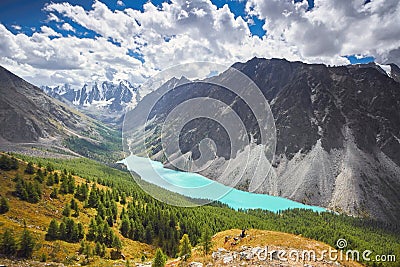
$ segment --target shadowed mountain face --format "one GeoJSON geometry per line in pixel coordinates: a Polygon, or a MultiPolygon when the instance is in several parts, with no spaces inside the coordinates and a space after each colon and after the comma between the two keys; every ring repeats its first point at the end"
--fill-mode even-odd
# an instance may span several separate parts
{"type": "MultiPolygon", "coordinates": [[[[259,87],[270,104],[274,117],[277,133],[277,146],[272,170],[266,176],[265,180],[256,192],[282,196],[309,204],[321,206],[351,214],[365,216],[372,216],[379,219],[393,221],[400,219],[400,139],[400,97],[399,68],[395,65],[380,66],[374,64],[333,67],[274,59],[270,60],[255,58],[245,63],[237,63],[232,66],[249,76],[259,87]]],[[[245,105],[223,89],[203,83],[195,83],[175,88],[162,98],[152,112],[153,138],[147,138],[151,140],[152,152],[155,158],[165,160],[160,153],[156,126],[161,124],[172,108],[185,100],[200,96],[207,96],[221,100],[237,111],[247,130],[248,137],[257,135],[257,124],[251,113],[245,105]]],[[[220,161],[230,161],[235,165],[236,154],[227,153],[230,149],[226,134],[211,120],[200,119],[187,124],[180,135],[180,148],[183,153],[190,152],[194,159],[198,154],[199,140],[209,138],[214,140],[217,150],[216,154],[220,161]]],[[[214,180],[218,175],[215,170],[205,170],[200,173],[214,180]]],[[[229,80],[228,71],[210,79],[229,80]]],[[[245,190],[249,180],[243,180],[236,186],[245,190]]],[[[142,101],[146,103],[146,96],[142,101]]]]}
{"type": "Polygon", "coordinates": [[[376,65],[366,66],[360,65],[329,68],[323,65],[307,65],[302,63],[277,60],[254,59],[244,64],[237,64],[233,66],[248,75],[260,88],[270,103],[276,121],[278,138],[277,155],[284,155],[289,158],[299,151],[304,152],[309,152],[319,139],[324,150],[328,152],[334,149],[343,148],[346,140],[342,129],[348,127],[354,136],[357,147],[370,154],[380,148],[396,163],[400,165],[400,155],[394,155],[400,148],[397,138],[400,134],[400,84],[380,71],[376,65]],[[387,144],[395,140],[391,146],[387,144]]]}
{"type": "Polygon", "coordinates": [[[35,142],[42,138],[48,138],[69,135],[68,131],[74,131],[79,132],[88,129],[89,120],[83,115],[77,113],[58,101],[48,96],[39,89],[13,74],[0,66],[0,90],[1,94],[0,105],[0,135],[3,141],[16,142],[35,142]]]}

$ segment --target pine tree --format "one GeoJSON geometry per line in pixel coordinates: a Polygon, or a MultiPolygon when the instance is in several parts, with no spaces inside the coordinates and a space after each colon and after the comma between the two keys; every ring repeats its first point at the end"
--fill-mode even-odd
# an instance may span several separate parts
{"type": "Polygon", "coordinates": [[[51,174],[49,174],[47,179],[46,184],[48,186],[53,186],[54,184],[54,176],[51,174]]]}
{"type": "Polygon", "coordinates": [[[27,165],[26,170],[25,168],[25,173],[30,174],[34,174],[35,172],[33,165],[32,161],[31,163],[30,161],[27,165]]]}
{"type": "Polygon", "coordinates": [[[116,222],[118,215],[118,211],[117,204],[114,200],[113,202],[112,200],[110,208],[111,212],[111,215],[114,221],[115,220],[116,222]]]}
{"type": "Polygon", "coordinates": [[[112,244],[112,247],[116,249],[119,253],[122,249],[122,244],[120,239],[116,236],[114,236],[112,244]]]}
{"type": "Polygon", "coordinates": [[[83,199],[83,200],[87,200],[87,199],[89,195],[89,188],[87,183],[81,186],[81,195],[83,199]]]}
{"type": "Polygon", "coordinates": [[[203,234],[202,232],[201,243],[202,247],[205,254],[206,255],[208,255],[211,250],[212,246],[212,237],[211,232],[208,226],[207,225],[204,229],[203,234]]]}
{"type": "Polygon", "coordinates": [[[68,192],[68,187],[67,183],[65,179],[63,181],[63,178],[61,183],[59,192],[62,194],[67,194],[68,192]]]}
{"type": "Polygon", "coordinates": [[[107,223],[103,223],[103,230],[104,242],[108,247],[112,247],[114,239],[114,233],[110,227],[107,223]]]}
{"type": "Polygon", "coordinates": [[[69,242],[78,242],[80,238],[80,229],[79,229],[77,224],[75,224],[74,220],[70,218],[66,217],[63,218],[63,222],[65,225],[65,236],[61,239],[69,242]]]}
{"type": "Polygon", "coordinates": [[[16,158],[7,156],[6,155],[2,155],[0,158],[0,169],[3,170],[7,171],[12,170],[17,170],[19,166],[18,161],[16,158]]]}
{"type": "Polygon", "coordinates": [[[86,260],[90,260],[89,259],[92,255],[93,254],[92,247],[89,245],[91,244],[87,242],[85,245],[85,248],[83,254],[86,256],[86,260]]]}
{"type": "Polygon", "coordinates": [[[37,187],[37,182],[34,184],[30,182],[29,181],[26,185],[26,189],[28,196],[28,202],[33,203],[38,203],[40,199],[41,195],[41,191],[37,189],[39,189],[38,185],[37,187]]]}
{"type": "Polygon", "coordinates": [[[126,193],[124,192],[122,192],[120,202],[120,204],[125,205],[127,203],[126,200],[126,193]]]}
{"type": "Polygon", "coordinates": [[[79,185],[76,187],[75,198],[83,202],[87,200],[88,196],[88,190],[89,192],[88,185],[86,184],[81,184],[83,185],[79,185]]]}
{"type": "Polygon", "coordinates": [[[100,256],[101,252],[101,246],[100,242],[96,242],[95,249],[95,255],[96,255],[100,256]]]}
{"type": "Polygon", "coordinates": [[[145,231],[145,240],[147,244],[152,244],[153,238],[153,229],[150,223],[146,226],[145,231]]]}
{"type": "Polygon", "coordinates": [[[16,243],[13,236],[13,232],[10,230],[8,229],[7,228],[1,237],[0,246],[0,253],[6,256],[12,256],[15,254],[16,250],[16,243]]]}
{"type": "Polygon", "coordinates": [[[54,187],[53,190],[50,195],[51,198],[56,199],[58,198],[58,192],[57,188],[54,187]]]}
{"type": "Polygon", "coordinates": [[[41,258],[40,262],[41,261],[42,262],[46,262],[47,260],[47,255],[44,253],[42,253],[41,258]]]}
{"type": "Polygon", "coordinates": [[[33,185],[34,189],[37,193],[38,197],[37,202],[33,202],[35,203],[39,202],[40,199],[42,195],[42,188],[41,184],[39,184],[36,180],[33,185]]]}
{"type": "Polygon", "coordinates": [[[34,240],[31,234],[27,229],[26,225],[25,223],[24,229],[22,233],[19,245],[19,252],[18,250],[19,255],[23,258],[31,258],[35,245],[36,245],[34,240]]]}
{"type": "Polygon", "coordinates": [[[74,214],[73,215],[74,217],[78,217],[79,215],[79,208],[77,203],[74,198],[72,198],[70,204],[72,210],[74,210],[74,214]]]}
{"type": "Polygon", "coordinates": [[[49,172],[53,172],[54,170],[54,168],[52,164],[50,163],[48,163],[46,167],[46,170],[49,172]]]}
{"type": "Polygon", "coordinates": [[[67,203],[65,206],[64,211],[63,209],[62,215],[66,217],[69,217],[71,213],[71,209],[70,204],[67,203]]]}
{"type": "Polygon", "coordinates": [[[89,225],[89,229],[86,237],[88,241],[92,241],[96,240],[97,235],[98,233],[98,229],[96,221],[92,218],[89,225]]]}
{"type": "Polygon", "coordinates": [[[66,223],[65,225],[64,221],[62,221],[59,226],[59,239],[64,240],[66,240],[67,236],[66,227],[66,223]]]}
{"type": "Polygon", "coordinates": [[[180,241],[179,252],[179,256],[185,261],[189,258],[191,257],[191,244],[189,238],[190,237],[186,234],[185,233],[180,241]]]}
{"type": "Polygon", "coordinates": [[[8,200],[4,197],[2,196],[0,199],[0,214],[3,214],[9,211],[10,207],[9,206],[8,200]]]}
{"type": "Polygon", "coordinates": [[[26,189],[26,184],[24,180],[17,174],[15,178],[14,177],[15,187],[15,195],[19,197],[22,200],[28,200],[28,193],[26,189]]]}
{"type": "Polygon", "coordinates": [[[78,205],[74,198],[72,198],[70,204],[71,209],[75,211],[78,209],[78,205]]]}
{"type": "Polygon", "coordinates": [[[57,172],[54,174],[54,183],[57,184],[59,183],[59,176],[57,172]]]}
{"type": "Polygon", "coordinates": [[[45,237],[47,241],[48,240],[57,240],[59,237],[59,226],[56,220],[54,219],[50,222],[48,230],[45,237]]]}
{"type": "Polygon", "coordinates": [[[91,192],[90,190],[88,202],[89,207],[96,208],[98,203],[98,197],[97,192],[95,188],[96,187],[92,187],[91,192]]]}
{"type": "Polygon", "coordinates": [[[44,175],[41,169],[38,169],[34,179],[40,183],[43,183],[44,179],[44,175]]]}
{"type": "Polygon", "coordinates": [[[113,218],[110,216],[109,215],[106,219],[107,222],[110,227],[112,227],[114,222],[113,218]]]}
{"type": "Polygon", "coordinates": [[[130,224],[129,220],[127,216],[124,216],[122,220],[120,229],[121,233],[124,237],[128,237],[130,230],[130,224]]]}
{"type": "Polygon", "coordinates": [[[80,221],[77,225],[78,231],[78,239],[80,240],[84,238],[84,230],[83,226],[81,222],[80,221]]]}
{"type": "Polygon", "coordinates": [[[152,267],[164,267],[166,263],[166,258],[164,254],[160,248],[159,247],[156,251],[154,261],[153,259],[152,267]]]}
{"type": "Polygon", "coordinates": [[[13,157],[11,157],[11,169],[16,170],[18,170],[19,166],[19,163],[17,159],[13,157]]]}
{"type": "Polygon", "coordinates": [[[105,257],[106,253],[106,247],[104,243],[102,243],[101,250],[101,254],[100,255],[101,257],[105,257]]]}
{"type": "Polygon", "coordinates": [[[68,193],[73,194],[75,190],[76,185],[75,184],[75,178],[72,178],[74,177],[70,174],[69,176],[68,174],[68,193]]]}
{"type": "Polygon", "coordinates": [[[97,214],[103,219],[105,219],[105,215],[106,211],[104,205],[100,202],[98,205],[97,210],[97,214]]]}
{"type": "Polygon", "coordinates": [[[79,240],[79,232],[78,225],[74,223],[74,222],[71,218],[71,232],[70,237],[68,241],[73,242],[78,242],[79,240]]]}
{"type": "Polygon", "coordinates": [[[79,254],[83,254],[83,253],[85,249],[85,244],[84,240],[81,240],[80,244],[79,253],[79,254]]]}
{"type": "Polygon", "coordinates": [[[121,221],[126,215],[126,212],[125,207],[123,207],[121,213],[120,212],[120,217],[121,221]]]}
{"type": "Polygon", "coordinates": [[[7,171],[11,170],[11,166],[9,164],[9,159],[6,155],[2,155],[0,158],[0,169],[3,170],[7,171]]]}

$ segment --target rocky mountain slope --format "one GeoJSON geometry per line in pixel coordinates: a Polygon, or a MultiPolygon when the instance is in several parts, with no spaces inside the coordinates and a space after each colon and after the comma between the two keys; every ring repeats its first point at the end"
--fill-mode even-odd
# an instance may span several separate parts
{"type": "MultiPolygon", "coordinates": [[[[79,144],[85,143],[89,147],[87,150],[98,148],[98,151],[106,149],[103,145],[108,143],[114,139],[118,139],[114,130],[108,128],[97,121],[69,107],[65,104],[49,96],[43,92],[37,87],[29,83],[0,66],[0,69],[0,111],[0,147],[4,150],[10,151],[15,151],[17,146],[22,146],[26,144],[30,146],[37,144],[48,148],[67,149],[64,147],[69,147],[81,154],[82,150],[78,151],[79,144]]],[[[89,157],[89,153],[82,153],[89,157]]]]}
{"type": "Polygon", "coordinates": [[[1,112],[1,139],[13,142],[34,142],[40,139],[44,139],[66,134],[66,130],[79,132],[87,128],[90,121],[83,115],[73,111],[63,104],[54,100],[46,95],[38,88],[30,84],[3,68],[0,68],[0,89],[2,97],[0,100],[1,112]]]}
{"type": "MultiPolygon", "coordinates": [[[[261,193],[281,196],[312,205],[317,205],[354,215],[369,216],[384,220],[395,221],[400,219],[400,118],[400,84],[398,80],[398,67],[394,65],[380,66],[375,64],[328,67],[324,65],[289,62],[285,60],[254,58],[246,63],[237,63],[232,66],[244,73],[256,83],[270,104],[276,125],[277,141],[272,171],[260,172],[255,174],[263,177],[246,177],[236,186],[242,189],[249,189],[249,179],[266,179],[255,191],[261,193]]],[[[235,95],[228,91],[205,83],[194,83],[180,86],[169,92],[157,103],[150,116],[152,126],[146,126],[150,135],[147,139],[154,157],[163,161],[160,144],[160,132],[157,126],[162,125],[169,112],[175,107],[187,99],[204,96],[220,100],[229,105],[238,113],[247,130],[242,137],[253,137],[256,141],[258,130],[256,120],[243,101],[238,101],[235,95]]],[[[233,169],[243,161],[239,152],[230,154],[229,140],[225,131],[212,120],[198,119],[187,124],[180,134],[180,148],[184,154],[190,152],[194,159],[200,157],[199,142],[206,137],[212,139],[216,146],[217,165],[203,170],[199,173],[216,180],[219,176],[218,169],[229,162],[233,164],[233,169]]],[[[229,72],[213,77],[214,81],[229,80],[229,72]]],[[[233,171],[230,175],[219,181],[229,185],[228,179],[235,179],[233,171]]],[[[143,98],[143,104],[152,95],[143,98]]]]}
{"type": "Polygon", "coordinates": [[[118,123],[123,115],[125,110],[128,105],[135,105],[140,99],[140,95],[137,87],[135,87],[127,81],[121,81],[117,84],[110,82],[99,82],[87,83],[81,88],[74,88],[68,84],[53,87],[43,86],[40,88],[47,94],[62,101],[71,106],[79,109],[90,116],[105,122],[112,123],[118,123]]]}

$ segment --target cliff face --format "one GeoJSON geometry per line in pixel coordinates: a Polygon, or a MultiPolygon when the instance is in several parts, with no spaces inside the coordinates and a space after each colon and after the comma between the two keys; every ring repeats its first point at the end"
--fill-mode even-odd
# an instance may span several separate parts
{"type": "MultiPolygon", "coordinates": [[[[275,121],[277,133],[277,147],[270,173],[257,174],[265,177],[248,177],[236,186],[242,189],[248,189],[249,179],[266,179],[256,192],[282,196],[309,204],[322,206],[356,215],[371,216],[385,220],[393,220],[400,219],[400,123],[400,84],[398,80],[398,67],[394,65],[382,66],[371,64],[334,67],[275,59],[270,60],[255,58],[245,63],[237,63],[232,66],[251,78],[259,87],[270,104],[275,121]]],[[[202,83],[194,83],[178,87],[164,96],[159,102],[151,114],[153,129],[160,125],[172,109],[187,99],[202,96],[218,99],[229,105],[238,113],[246,128],[248,137],[257,137],[258,128],[254,117],[243,101],[239,101],[229,91],[202,83]]],[[[229,162],[236,166],[240,166],[240,152],[232,154],[229,139],[224,129],[211,120],[197,119],[187,124],[180,134],[180,148],[184,154],[190,152],[193,158],[199,157],[199,141],[205,138],[211,138],[215,142],[218,167],[205,169],[201,173],[212,179],[218,177],[218,168],[229,162]]],[[[152,154],[161,160],[158,131],[153,131],[152,154]]],[[[229,80],[229,74],[226,72],[212,79],[229,80]]],[[[232,178],[225,177],[222,182],[229,184],[227,180],[232,178]]]]}

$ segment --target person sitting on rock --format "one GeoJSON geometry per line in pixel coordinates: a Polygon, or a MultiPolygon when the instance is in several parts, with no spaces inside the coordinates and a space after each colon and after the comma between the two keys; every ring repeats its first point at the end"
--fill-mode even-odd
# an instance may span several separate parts
{"type": "Polygon", "coordinates": [[[242,229],[242,231],[240,235],[241,238],[244,238],[246,235],[245,231],[246,233],[246,229],[242,229]]]}

